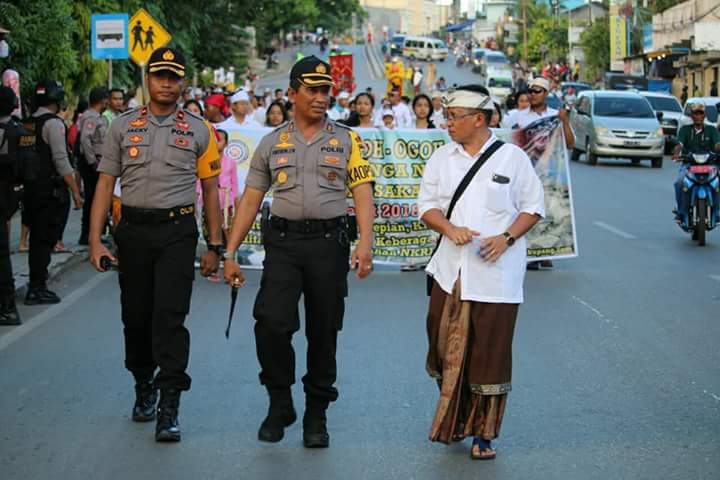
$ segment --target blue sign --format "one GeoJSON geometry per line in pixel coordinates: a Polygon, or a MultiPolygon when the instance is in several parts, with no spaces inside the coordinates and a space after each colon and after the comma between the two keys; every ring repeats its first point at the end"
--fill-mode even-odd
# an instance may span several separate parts
{"type": "Polygon", "coordinates": [[[91,55],[93,59],[128,59],[128,14],[96,14],[91,16],[91,55]]]}

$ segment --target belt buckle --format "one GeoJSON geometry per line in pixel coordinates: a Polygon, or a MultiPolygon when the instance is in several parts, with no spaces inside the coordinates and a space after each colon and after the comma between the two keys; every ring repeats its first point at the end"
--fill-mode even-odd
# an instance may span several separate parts
{"type": "Polygon", "coordinates": [[[306,220],[308,219],[304,220],[304,233],[311,233],[312,231],[311,224],[310,220],[306,220]]]}

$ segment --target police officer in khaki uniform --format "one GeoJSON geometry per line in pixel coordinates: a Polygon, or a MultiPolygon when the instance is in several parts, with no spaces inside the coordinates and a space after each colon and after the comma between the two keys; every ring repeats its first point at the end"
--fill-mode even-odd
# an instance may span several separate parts
{"type": "Polygon", "coordinates": [[[100,173],[91,215],[90,244],[91,261],[98,271],[104,271],[102,256],[119,263],[122,313],[126,350],[125,365],[135,378],[136,400],[132,414],[133,421],[152,421],[155,417],[156,389],[160,390],[155,437],[157,441],[180,441],[180,432],[177,420],[180,392],[190,388],[191,379],[186,373],[189,351],[189,333],[183,324],[189,310],[194,270],[194,262],[198,233],[194,212],[196,179],[201,178],[209,233],[209,251],[202,259],[201,272],[206,276],[217,270],[221,253],[221,216],[217,183],[220,166],[217,144],[212,127],[202,119],[177,107],[183,84],[185,65],[181,52],[168,48],[154,50],[149,60],[146,77],[150,99],[149,104],[126,113],[114,120],[108,133],[98,171],[100,173]],[[115,232],[118,254],[117,259],[102,245],[100,238],[110,204],[116,177],[120,178],[122,190],[122,218],[115,232]]]}
{"type": "Polygon", "coordinates": [[[273,188],[273,199],[268,227],[264,232],[265,261],[261,285],[254,308],[256,344],[261,369],[260,380],[270,394],[269,412],[259,431],[260,441],[277,442],[283,438],[285,428],[296,420],[290,389],[295,380],[295,356],[291,342],[292,334],[299,329],[298,304],[301,293],[305,302],[308,372],[302,379],[306,396],[306,408],[303,421],[305,447],[320,448],[329,446],[325,412],[329,403],[337,399],[338,393],[333,385],[336,379],[336,338],[342,324],[350,263],[357,269],[359,278],[365,278],[372,270],[373,179],[368,162],[361,157],[359,138],[355,132],[328,119],[329,91],[333,84],[329,65],[313,56],[299,60],[291,70],[289,97],[296,111],[294,121],[281,125],[262,139],[254,154],[224,259],[225,278],[228,283],[242,286],[243,278],[235,258],[235,252],[251,227],[266,192],[273,188]],[[361,239],[350,260],[346,196],[348,188],[352,192],[361,239]]]}
{"type": "Polygon", "coordinates": [[[106,132],[108,127],[108,120],[103,114],[107,107],[109,99],[109,92],[103,87],[96,87],[89,92],[89,107],[82,115],[79,140],[80,156],[78,163],[78,170],[82,176],[84,191],[84,200],[81,227],[81,234],[78,243],[87,246],[90,222],[90,212],[98,178],[97,168],[102,157],[102,149],[106,132]]]}

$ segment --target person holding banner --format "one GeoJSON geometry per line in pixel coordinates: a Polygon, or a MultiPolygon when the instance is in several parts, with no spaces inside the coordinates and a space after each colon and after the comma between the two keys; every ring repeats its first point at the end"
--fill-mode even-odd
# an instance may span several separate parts
{"type": "Polygon", "coordinates": [[[237,250],[253,224],[266,192],[273,187],[273,199],[269,217],[263,232],[263,242],[266,254],[261,284],[254,307],[256,347],[261,368],[260,379],[270,396],[269,411],[258,432],[259,441],[278,442],[284,437],[284,429],[296,420],[291,393],[295,375],[295,355],[291,342],[292,336],[299,328],[298,301],[303,294],[306,314],[307,358],[308,373],[303,377],[306,405],[303,423],[303,440],[306,448],[325,448],[330,446],[326,423],[326,409],[339,395],[334,385],[336,378],[336,344],[338,331],[342,328],[349,266],[357,269],[359,278],[366,278],[372,270],[373,215],[372,186],[374,179],[368,162],[361,157],[359,136],[347,127],[328,119],[325,114],[329,104],[329,93],[333,83],[328,63],[310,55],[296,63],[291,70],[289,96],[296,109],[295,119],[278,127],[262,139],[252,158],[245,189],[233,223],[224,260],[225,281],[234,286],[242,285],[243,277],[235,257],[237,250]],[[352,192],[360,233],[359,243],[350,257],[350,245],[355,236],[347,212],[347,189],[352,192]]]}
{"type": "Polygon", "coordinates": [[[426,164],[418,198],[419,214],[422,221],[441,235],[438,248],[425,269],[433,280],[427,319],[429,346],[426,369],[440,386],[440,395],[431,429],[430,440],[447,443],[473,436],[472,459],[492,459],[496,454],[491,442],[499,435],[508,393],[511,389],[512,342],[519,304],[523,302],[523,283],[526,259],[526,242],[524,236],[545,214],[543,187],[528,157],[518,146],[500,142],[488,127],[495,107],[487,88],[471,84],[451,91],[443,97],[451,142],[436,150],[426,164]]]}

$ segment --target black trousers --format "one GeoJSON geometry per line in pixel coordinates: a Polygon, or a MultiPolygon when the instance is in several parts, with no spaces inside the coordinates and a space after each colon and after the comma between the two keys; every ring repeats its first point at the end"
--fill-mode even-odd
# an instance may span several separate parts
{"type": "Polygon", "coordinates": [[[12,297],[15,291],[14,284],[14,280],[10,255],[9,240],[8,221],[3,216],[0,220],[0,298],[12,297]]]}
{"type": "Polygon", "coordinates": [[[347,295],[347,274],[349,270],[349,247],[346,240],[341,242],[339,232],[315,233],[311,234],[284,232],[269,228],[264,235],[265,260],[260,289],[254,307],[256,346],[261,369],[260,381],[272,394],[274,390],[287,390],[295,381],[295,354],[291,342],[293,334],[299,330],[298,303],[302,293],[306,312],[305,333],[308,341],[307,360],[307,373],[302,380],[308,402],[328,403],[337,399],[338,393],[334,385],[336,378],[336,347],[337,333],[342,327],[344,311],[344,299],[347,295]]]}
{"type": "Polygon", "coordinates": [[[130,223],[123,217],[115,232],[120,272],[121,304],[125,343],[125,365],[138,382],[153,379],[157,388],[188,390],[192,382],[186,372],[189,357],[190,335],[183,323],[189,311],[194,275],[194,263],[198,232],[194,216],[189,214],[171,222],[152,224],[130,223]]]}
{"type": "Polygon", "coordinates": [[[42,288],[46,287],[48,276],[48,267],[50,263],[52,249],[60,238],[69,206],[70,198],[68,189],[63,185],[58,187],[26,185],[25,187],[23,204],[25,219],[30,230],[29,235],[29,250],[28,254],[29,270],[29,288],[42,288]]]}
{"type": "Polygon", "coordinates": [[[95,193],[97,183],[100,175],[84,161],[79,162],[79,170],[83,184],[84,198],[81,227],[81,239],[87,239],[89,234],[90,220],[90,213],[95,193]]]}

